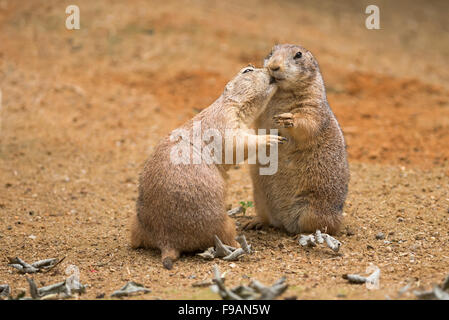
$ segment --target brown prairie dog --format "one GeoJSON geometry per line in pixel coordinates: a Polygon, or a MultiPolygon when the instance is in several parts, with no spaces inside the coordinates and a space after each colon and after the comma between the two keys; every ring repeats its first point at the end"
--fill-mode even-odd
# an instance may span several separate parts
{"type": "MultiPolygon", "coordinates": [[[[218,236],[225,244],[237,247],[235,224],[227,214],[225,208],[226,182],[225,184],[226,170],[231,166],[226,164],[206,163],[192,164],[197,150],[192,144],[192,154],[188,156],[189,163],[174,163],[172,156],[176,142],[167,137],[159,143],[150,159],[146,162],[139,181],[139,194],[136,206],[137,212],[132,225],[131,236],[131,247],[157,248],[161,250],[163,266],[171,270],[174,261],[178,258],[181,252],[188,252],[206,249],[214,245],[214,235],[218,236]]],[[[246,129],[264,109],[277,88],[265,69],[256,69],[251,66],[243,69],[227,84],[223,93],[215,102],[177,130],[181,129],[190,132],[195,125],[200,123],[203,130],[213,128],[224,138],[226,129],[246,129]]],[[[259,143],[264,145],[281,142],[283,138],[276,135],[253,135],[245,132],[248,143],[244,146],[248,148],[250,144],[259,143]]],[[[199,142],[205,147],[205,142],[199,142]]]]}
{"type": "Polygon", "coordinates": [[[275,79],[279,89],[270,101],[265,111],[255,122],[256,128],[279,128],[280,134],[288,139],[288,143],[279,148],[277,174],[267,176],[258,174],[258,165],[251,166],[250,170],[253,183],[255,205],[257,218],[246,225],[246,229],[257,228],[268,224],[285,229],[288,233],[313,232],[318,229],[331,234],[337,232],[341,224],[343,208],[347,193],[349,178],[349,172],[344,138],[339,125],[328,104],[323,81],[317,61],[309,51],[298,45],[283,44],[275,46],[270,54],[265,58],[264,65],[275,79]]]}

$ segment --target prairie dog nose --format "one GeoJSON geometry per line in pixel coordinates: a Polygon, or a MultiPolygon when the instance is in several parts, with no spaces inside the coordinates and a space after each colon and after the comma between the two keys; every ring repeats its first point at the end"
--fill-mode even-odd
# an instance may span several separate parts
{"type": "Polygon", "coordinates": [[[268,69],[269,67],[270,71],[275,72],[281,70],[282,60],[277,57],[273,59],[270,60],[268,64],[268,69]]]}

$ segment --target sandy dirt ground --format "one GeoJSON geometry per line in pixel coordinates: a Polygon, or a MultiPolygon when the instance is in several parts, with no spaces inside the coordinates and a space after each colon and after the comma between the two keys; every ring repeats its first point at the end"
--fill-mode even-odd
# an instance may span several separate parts
{"type": "MultiPolygon", "coordinates": [[[[441,281],[449,272],[449,26],[447,22],[448,2],[376,1],[381,11],[381,30],[366,30],[366,1],[233,1],[22,1],[0,0],[0,87],[2,95],[0,145],[0,284],[10,283],[14,294],[29,287],[24,276],[7,266],[7,256],[18,256],[28,262],[53,257],[66,258],[52,272],[32,275],[39,286],[62,281],[69,264],[80,269],[80,281],[89,286],[81,299],[109,298],[112,292],[131,280],[141,283],[153,291],[136,299],[218,299],[209,289],[191,287],[194,282],[212,278],[212,267],[216,262],[222,271],[227,271],[227,284],[231,286],[257,279],[268,284],[286,275],[289,288],[283,297],[307,299],[396,299],[399,288],[411,282],[411,289],[426,288],[441,281]],[[278,230],[242,231],[240,226],[256,212],[249,208],[246,216],[235,217],[239,233],[245,234],[255,252],[232,264],[221,260],[205,261],[194,255],[184,255],[171,271],[163,270],[158,251],[131,249],[129,243],[129,222],[135,211],[138,173],[159,139],[206,107],[220,95],[227,81],[242,67],[250,63],[259,66],[274,43],[298,43],[311,50],[319,61],[327,88],[329,102],[341,125],[347,140],[351,174],[349,193],[344,213],[344,225],[337,237],[343,244],[339,255],[324,247],[301,249],[295,239],[278,230]],[[363,285],[350,285],[341,276],[346,273],[363,274],[371,263],[381,268],[380,289],[370,291],[363,285]],[[68,31],[65,27],[65,7],[76,3],[81,9],[81,30],[68,31]],[[375,239],[381,231],[386,239],[375,239]]],[[[243,164],[230,171],[228,207],[236,207],[240,201],[252,201],[252,190],[247,168],[243,164]]],[[[399,298],[414,299],[410,290],[399,298]]]]}

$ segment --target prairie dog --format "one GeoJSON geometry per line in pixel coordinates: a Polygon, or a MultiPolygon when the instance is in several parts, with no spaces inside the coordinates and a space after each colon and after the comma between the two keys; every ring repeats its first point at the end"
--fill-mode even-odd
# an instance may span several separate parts
{"type": "Polygon", "coordinates": [[[247,224],[244,228],[259,228],[266,224],[285,229],[289,233],[313,232],[318,229],[333,234],[338,231],[342,218],[342,212],[348,189],[349,175],[345,142],[341,129],[328,104],[324,84],[318,64],[311,52],[298,45],[283,44],[274,46],[271,53],[264,59],[264,65],[275,79],[279,89],[270,101],[265,111],[255,122],[257,128],[279,128],[280,134],[288,139],[288,143],[280,147],[278,155],[278,170],[276,174],[269,176],[258,175],[258,165],[250,166],[257,218],[247,224]]]}
{"type": "MultiPolygon", "coordinates": [[[[225,204],[226,184],[226,170],[232,165],[200,162],[196,164],[173,163],[171,156],[175,142],[171,141],[169,136],[161,141],[145,164],[139,180],[139,194],[136,205],[137,213],[132,223],[131,234],[131,247],[160,248],[164,268],[171,269],[174,261],[178,258],[181,252],[203,250],[214,245],[214,235],[218,236],[226,245],[239,246],[235,239],[236,233],[234,221],[226,214],[225,204]]],[[[225,129],[246,129],[264,109],[277,88],[267,70],[250,66],[243,69],[227,84],[223,93],[214,103],[194,117],[180,128],[191,132],[196,122],[201,124],[202,129],[214,128],[225,138],[225,129]]],[[[251,144],[258,143],[265,147],[269,144],[281,142],[285,139],[277,135],[254,135],[244,133],[248,137],[246,148],[251,144]]],[[[195,146],[188,144],[192,149],[191,161],[197,151],[195,146]]],[[[205,142],[199,142],[205,147],[205,142]]]]}

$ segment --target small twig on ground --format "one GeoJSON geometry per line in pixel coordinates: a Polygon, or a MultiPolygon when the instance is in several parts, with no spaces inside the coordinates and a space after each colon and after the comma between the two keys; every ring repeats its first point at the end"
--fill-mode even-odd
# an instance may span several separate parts
{"type": "Polygon", "coordinates": [[[5,285],[0,285],[0,299],[7,298],[10,296],[11,292],[10,286],[7,284],[3,284],[5,285]]]}
{"type": "Polygon", "coordinates": [[[46,273],[52,270],[53,269],[63,261],[64,261],[66,257],[64,257],[57,262],[52,265],[45,268],[46,269],[41,269],[41,272],[46,273]]]}
{"type": "Polygon", "coordinates": [[[244,212],[244,208],[242,206],[238,206],[240,207],[237,207],[227,211],[227,214],[230,216],[236,215],[237,214],[242,213],[244,212]]]}
{"type": "Polygon", "coordinates": [[[20,273],[35,273],[39,271],[39,269],[27,263],[21,259],[17,257],[16,258],[12,258],[8,257],[9,263],[8,265],[19,270],[20,273]]]}
{"type": "Polygon", "coordinates": [[[341,244],[338,240],[327,234],[324,234],[322,235],[327,244],[329,248],[335,252],[338,252],[340,248],[341,244]]]}
{"type": "Polygon", "coordinates": [[[241,256],[245,254],[245,251],[241,248],[237,248],[236,250],[232,252],[228,255],[224,257],[223,256],[223,260],[230,261],[234,261],[238,259],[241,256]]]}
{"type": "Polygon", "coordinates": [[[28,273],[47,272],[55,267],[61,262],[65,259],[65,257],[59,260],[55,258],[46,259],[37,261],[31,264],[27,263],[18,257],[13,258],[7,257],[8,261],[9,261],[8,265],[16,269],[21,273],[25,274],[28,273]]]}
{"type": "Polygon", "coordinates": [[[299,244],[304,247],[306,246],[310,247],[314,247],[316,246],[315,237],[312,235],[301,235],[299,239],[299,244]]]}
{"type": "Polygon", "coordinates": [[[406,285],[399,289],[397,296],[397,300],[398,299],[404,294],[411,288],[413,282],[409,281],[406,285]]]}
{"type": "Polygon", "coordinates": [[[250,254],[251,252],[251,245],[248,244],[244,235],[241,235],[236,237],[236,241],[241,245],[241,247],[245,253],[250,254]]]}
{"type": "Polygon", "coordinates": [[[216,252],[214,248],[212,246],[202,253],[196,254],[207,260],[213,260],[216,256],[216,252]]]}
{"type": "Polygon", "coordinates": [[[121,297],[134,295],[140,293],[150,293],[151,291],[152,290],[146,288],[142,285],[133,281],[131,281],[127,283],[119,290],[113,292],[110,297],[121,297]]]}
{"type": "Polygon", "coordinates": [[[80,294],[85,293],[86,286],[82,285],[77,279],[70,278],[58,283],[46,286],[41,288],[37,288],[37,286],[32,278],[25,277],[29,283],[31,299],[39,300],[62,299],[71,298],[75,293],[80,294]]]}
{"type": "Polygon", "coordinates": [[[251,246],[247,243],[245,235],[243,235],[236,237],[236,241],[241,245],[241,248],[236,248],[223,244],[221,240],[216,235],[214,236],[215,248],[211,247],[206,250],[202,253],[196,254],[207,260],[212,260],[215,258],[221,258],[227,261],[234,261],[246,254],[251,254],[251,246]]]}
{"type": "Polygon", "coordinates": [[[305,235],[300,235],[299,240],[299,244],[304,247],[313,247],[317,246],[317,242],[318,244],[322,244],[325,242],[328,247],[335,252],[338,252],[341,246],[341,243],[336,239],[329,235],[325,233],[321,233],[321,231],[320,230],[316,230],[315,234],[305,235]]]}
{"type": "Polygon", "coordinates": [[[214,238],[215,246],[215,256],[221,258],[229,255],[233,252],[231,250],[224,246],[220,239],[215,234],[214,238]]]}
{"type": "Polygon", "coordinates": [[[351,283],[360,284],[366,283],[367,279],[366,277],[358,275],[359,274],[346,274],[342,276],[344,280],[345,279],[347,280],[351,283]]]}
{"type": "Polygon", "coordinates": [[[380,270],[378,267],[374,266],[375,270],[370,275],[366,277],[356,274],[344,274],[342,277],[347,280],[351,283],[357,284],[361,284],[366,283],[374,286],[378,284],[379,282],[380,274],[380,270]]]}
{"type": "Polygon", "coordinates": [[[212,280],[201,280],[203,281],[198,281],[192,284],[192,287],[208,287],[214,284],[212,280]]]}
{"type": "Polygon", "coordinates": [[[441,285],[434,285],[432,290],[426,291],[418,291],[416,290],[413,292],[418,299],[425,300],[449,300],[449,274],[442,283],[441,285]]]}
{"type": "Polygon", "coordinates": [[[262,284],[258,281],[254,279],[250,282],[249,286],[241,285],[236,287],[232,289],[227,289],[224,283],[224,276],[220,274],[220,272],[217,265],[214,265],[213,271],[214,275],[213,281],[215,284],[211,288],[212,291],[219,294],[223,300],[271,300],[283,294],[289,286],[285,282],[285,276],[277,281],[271,286],[266,286],[262,284]]]}
{"type": "Polygon", "coordinates": [[[449,275],[448,275],[443,282],[441,286],[441,289],[445,291],[449,290],[449,275]]]}

